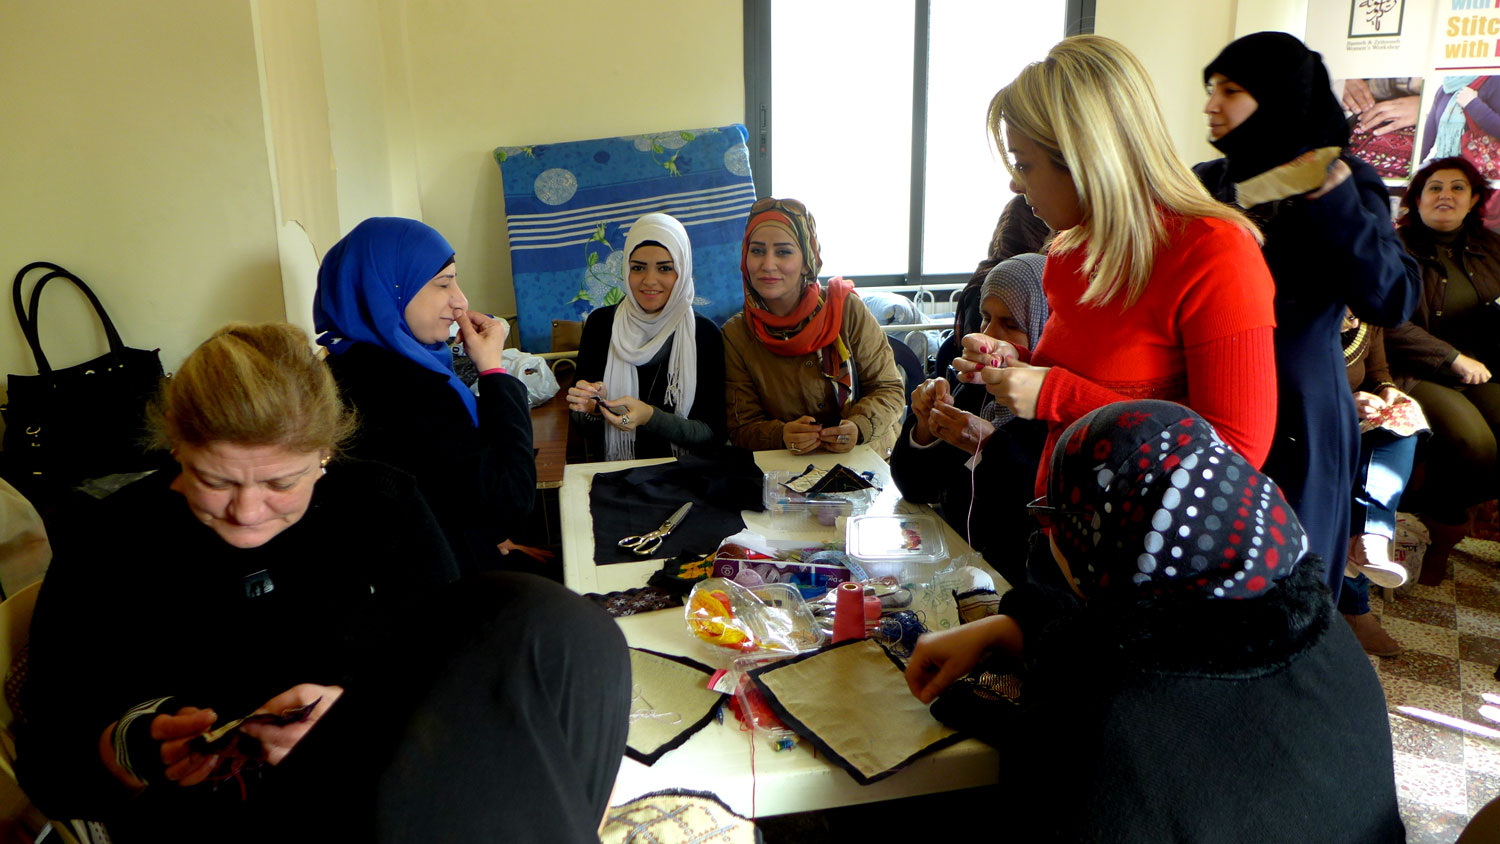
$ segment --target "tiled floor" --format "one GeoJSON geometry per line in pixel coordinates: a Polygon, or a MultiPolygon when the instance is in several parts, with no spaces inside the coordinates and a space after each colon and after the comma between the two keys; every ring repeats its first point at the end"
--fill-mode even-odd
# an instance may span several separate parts
{"type": "Polygon", "coordinates": [[[1410,844],[1451,844],[1474,813],[1500,794],[1500,724],[1484,716],[1500,717],[1500,683],[1493,674],[1500,661],[1500,543],[1469,538],[1450,556],[1450,574],[1437,588],[1413,584],[1402,589],[1393,602],[1382,602],[1372,593],[1372,611],[1381,615],[1384,626],[1406,649],[1397,658],[1370,658],[1381,678],[1389,706],[1399,797],[1410,844]],[[1475,727],[1439,725],[1399,710],[1403,707],[1463,720],[1475,727]]]}

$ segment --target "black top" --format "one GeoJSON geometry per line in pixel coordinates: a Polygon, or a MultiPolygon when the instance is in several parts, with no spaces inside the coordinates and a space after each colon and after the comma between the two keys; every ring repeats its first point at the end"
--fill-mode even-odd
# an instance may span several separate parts
{"type": "Polygon", "coordinates": [[[503,567],[503,558],[494,547],[528,519],[535,498],[536,470],[529,405],[525,385],[508,373],[480,376],[478,403],[479,426],[475,429],[461,400],[445,378],[399,355],[369,344],[357,343],[344,353],[327,359],[345,400],[359,414],[359,429],[348,450],[352,457],[383,462],[414,475],[421,493],[433,510],[465,572],[503,567]]]}
{"type": "MultiPolygon", "coordinates": [[[[1004,747],[1008,805],[995,807],[998,817],[1010,812],[1035,841],[1187,842],[1400,842],[1406,840],[1397,805],[1390,733],[1382,687],[1347,625],[1335,613],[1322,582],[1322,562],[1311,556],[1263,597],[1240,601],[1200,599],[1081,603],[1066,593],[1027,583],[1004,596],[999,609],[1017,620],[1024,633],[1025,677],[1020,707],[996,707],[981,732],[1004,747]]],[[[940,696],[933,713],[953,717],[940,696]]],[[[1046,550],[1040,563],[1058,571],[1046,550]]]]}
{"type": "MultiPolygon", "coordinates": [[[[698,367],[695,398],[687,419],[705,423],[712,430],[709,439],[700,445],[710,449],[723,443],[726,438],[724,379],[724,350],[720,331],[713,321],[695,314],[698,367]]],[[[577,360],[577,377],[579,381],[602,382],[606,368],[617,304],[597,309],[589,314],[582,332],[577,360]]],[[[652,360],[637,367],[639,399],[670,415],[676,409],[665,400],[667,381],[667,362],[676,339],[674,335],[652,360]]],[[[639,458],[672,457],[672,441],[655,430],[658,414],[646,426],[636,430],[635,456],[639,458]]],[[[591,453],[602,459],[604,454],[604,422],[576,412],[572,414],[573,423],[580,426],[589,440],[591,453]]],[[[682,443],[695,448],[699,443],[682,443]]]]}
{"type": "Polygon", "coordinates": [[[26,724],[18,730],[20,778],[28,795],[50,817],[120,820],[120,829],[150,828],[150,819],[239,810],[239,787],[182,789],[169,784],[153,785],[135,799],[103,767],[97,748],[101,732],[135,705],[173,695],[181,704],[213,709],[224,719],[241,716],[301,682],[359,688],[362,677],[390,670],[378,638],[457,573],[457,566],[433,517],[409,476],[380,464],[338,460],[316,484],[310,507],[301,519],[258,548],[234,549],[193,516],[182,496],[168,487],[176,473],[160,471],[70,515],[76,529],[53,532],[54,557],[38,600],[29,641],[29,675],[20,697],[26,724]],[[246,584],[262,571],[274,588],[249,598],[246,584]]]}

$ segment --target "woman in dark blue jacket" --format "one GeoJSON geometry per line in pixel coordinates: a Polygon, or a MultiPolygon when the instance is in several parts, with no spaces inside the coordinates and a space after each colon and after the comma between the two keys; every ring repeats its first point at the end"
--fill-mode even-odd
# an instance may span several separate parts
{"type": "MultiPolygon", "coordinates": [[[[1407,320],[1421,296],[1421,278],[1415,262],[1405,253],[1391,223],[1388,192],[1372,168],[1344,152],[1349,131],[1320,55],[1286,33],[1261,32],[1233,41],[1204,71],[1211,142],[1225,156],[1194,168],[1207,188],[1221,200],[1245,208],[1265,234],[1264,255],[1276,282],[1277,431],[1264,469],[1275,478],[1308,532],[1312,551],[1324,559],[1335,597],[1341,587],[1349,538],[1349,495],[1359,450],[1356,414],[1346,380],[1339,332],[1346,306],[1371,325],[1392,326],[1407,320]]],[[[1245,401],[1268,401],[1271,397],[1246,395],[1245,401]]]]}

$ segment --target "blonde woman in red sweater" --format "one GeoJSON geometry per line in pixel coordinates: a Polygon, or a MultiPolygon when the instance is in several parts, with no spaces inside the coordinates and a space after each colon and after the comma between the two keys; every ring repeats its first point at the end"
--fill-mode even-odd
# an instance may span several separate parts
{"type": "Polygon", "coordinates": [[[982,384],[1018,416],[1046,420],[1050,428],[1036,487],[1043,494],[1052,447],[1066,425],[1099,407],[1123,400],[1160,399],[1184,403],[1202,415],[1238,453],[1259,468],[1270,446],[1277,412],[1273,339],[1273,282],[1260,251],[1258,231],[1245,216],[1213,199],[1173,149],[1147,75],[1137,59],[1118,42],[1099,36],[1076,36],[1063,41],[994,96],[989,109],[990,131],[1006,157],[1014,189],[1058,235],[1050,251],[1042,281],[1052,313],[1042,339],[1032,351],[976,333],[963,338],[964,356],[953,362],[963,380],[982,384]]]}

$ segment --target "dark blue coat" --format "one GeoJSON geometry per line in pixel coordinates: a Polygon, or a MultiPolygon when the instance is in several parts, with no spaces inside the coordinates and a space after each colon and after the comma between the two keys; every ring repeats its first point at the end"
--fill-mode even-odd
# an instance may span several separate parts
{"type": "MultiPolygon", "coordinates": [[[[1350,495],[1359,451],[1357,419],[1343,361],[1340,332],[1345,306],[1371,325],[1390,327],[1406,321],[1423,295],[1420,268],[1406,252],[1393,227],[1388,192],[1373,168],[1345,153],[1353,176],[1316,201],[1299,196],[1260,205],[1248,211],[1265,235],[1263,254],[1275,280],[1275,344],[1278,412],[1275,438],[1264,468],[1275,479],[1308,533],[1311,551],[1328,562],[1328,584],[1336,597],[1342,584],[1349,534],[1350,495]]],[[[1234,204],[1236,186],[1229,179],[1226,158],[1198,164],[1194,170],[1210,192],[1225,203],[1234,204]]]]}

